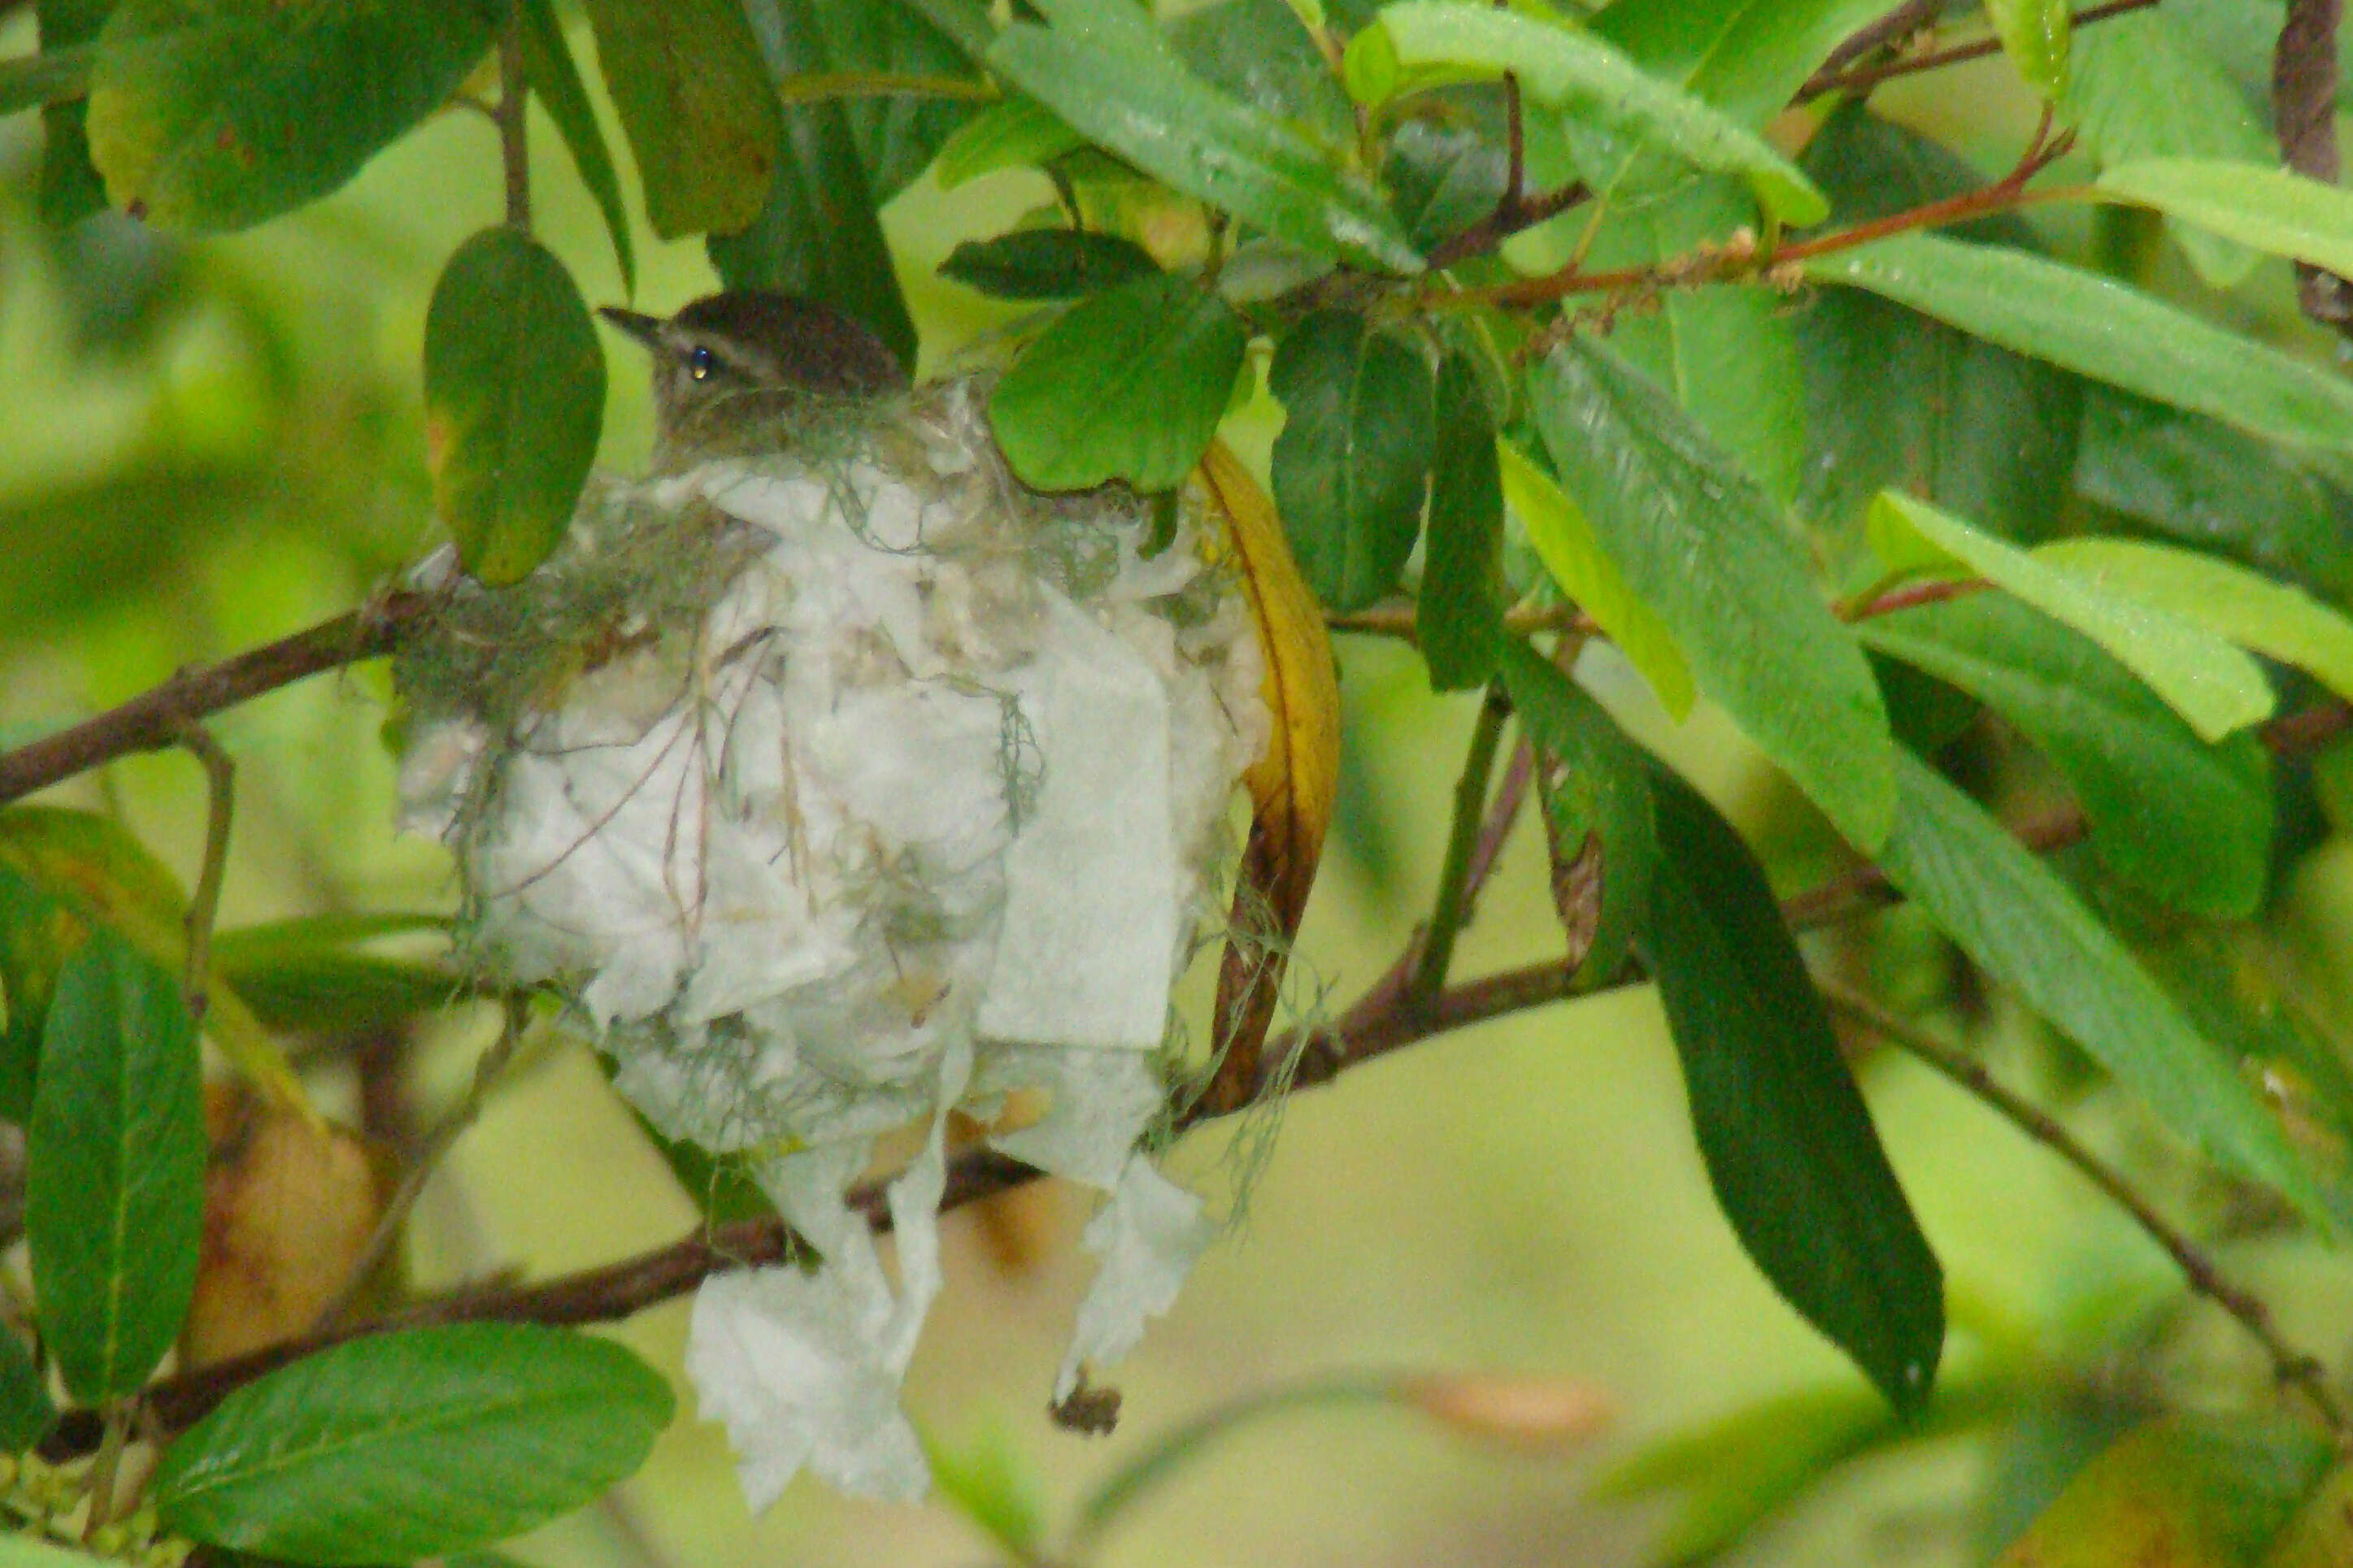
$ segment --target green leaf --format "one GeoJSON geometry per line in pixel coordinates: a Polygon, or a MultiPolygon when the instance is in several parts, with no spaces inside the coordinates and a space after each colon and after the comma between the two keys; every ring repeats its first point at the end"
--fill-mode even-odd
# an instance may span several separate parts
{"type": "Polygon", "coordinates": [[[2251,734],[2210,747],[2128,671],[2085,637],[2018,601],[1991,593],[1870,619],[1858,628],[1864,642],[1978,698],[2016,725],[2064,774],[2090,820],[2092,847],[2111,868],[2140,888],[2183,909],[2221,919],[2253,915],[2263,897],[2269,870],[2274,812],[2268,755],[2251,734]]]}
{"type": "Polygon", "coordinates": [[[1060,318],[1000,380],[989,402],[992,425],[1010,466],[1026,482],[1045,490],[1084,489],[1119,478],[1145,491],[1172,489],[1188,474],[1215,433],[1247,351],[1247,328],[1229,306],[1187,279],[1155,275],[1088,297],[1060,318]]]}
{"type": "Polygon", "coordinates": [[[2255,1562],[2328,1472],[2335,1452],[2326,1435],[2285,1416],[2223,1416],[2179,1415],[2161,1417],[2133,1431],[2085,1467],[2021,1538],[1996,1559],[1996,1568],[2239,1568],[2255,1562]]]}
{"type": "Polygon", "coordinates": [[[612,102],[637,160],[649,225],[664,240],[707,231],[728,233],[744,228],[759,213],[776,172],[781,110],[744,9],[735,0],[671,0],[651,6],[630,0],[584,0],[612,102]]]}
{"type": "Polygon", "coordinates": [[[303,1359],[238,1389],[166,1449],[152,1483],[152,1498],[165,1526],[209,1545],[303,1563],[335,1565],[403,1562],[488,1545],[529,1530],[586,1502],[635,1470],[672,1414],[673,1400],[663,1381],[628,1349],[607,1341],[533,1326],[481,1323],[428,1328],[363,1338],[303,1359]]]}
{"type": "Polygon", "coordinates": [[[1630,952],[1657,876],[1660,849],[1650,763],[1603,709],[1560,668],[1517,639],[1509,639],[1503,649],[1502,673],[1524,732],[1538,753],[1537,783],[1550,851],[1554,901],[1567,922],[1573,915],[1590,923],[1569,930],[1569,949],[1579,976],[1603,983],[1616,974],[1630,952]],[[1588,891],[1598,879],[1598,897],[1588,891]]]}
{"type": "Polygon", "coordinates": [[[1465,354],[1455,351],[1441,359],[1435,387],[1436,435],[1431,470],[1425,560],[1417,606],[1417,632],[1434,690],[1465,689],[1485,684],[1494,674],[1506,640],[1504,621],[1505,592],[1502,561],[1504,510],[1494,417],[1481,384],[1480,368],[1465,354]]]}
{"type": "Polygon", "coordinates": [[[121,0],[100,34],[89,104],[90,148],[112,202],[161,226],[205,232],[243,228],[324,196],[348,181],[370,157],[447,101],[491,46],[498,11],[488,0],[414,0],[401,5],[353,5],[343,0],[121,0]]]}
{"type": "MultiPolygon", "coordinates": [[[[2076,37],[2068,101],[2084,139],[2105,168],[2132,164],[2135,160],[2178,157],[2226,159],[2256,165],[2274,163],[2278,149],[2244,92],[2167,9],[2155,8],[2109,19],[2076,37]]],[[[2172,234],[2205,282],[2226,289],[2242,280],[2256,263],[2253,252],[2196,228],[2176,226],[2172,234]]]]}
{"type": "Polygon", "coordinates": [[[935,1440],[925,1440],[924,1448],[931,1470],[944,1498],[1017,1562],[1037,1562],[1043,1558],[1048,1539],[1047,1511],[1038,1474],[1002,1424],[992,1424],[978,1430],[965,1443],[952,1448],[935,1440]]]}
{"type": "MultiPolygon", "coordinates": [[[[1860,542],[1860,522],[1870,500],[1883,488],[1915,493],[2015,539],[2045,536],[2061,515],[2075,456],[2083,384],[2078,379],[1860,290],[1821,290],[1793,313],[1806,397],[1805,427],[1810,443],[1799,494],[1799,509],[1825,535],[1841,569],[1860,542]]],[[[1879,120],[1856,102],[1831,115],[1807,148],[1803,163],[1846,222],[1862,222],[1947,198],[1983,184],[1980,175],[1945,149],[1907,129],[1879,120]]],[[[2016,216],[2004,214],[1955,230],[1971,239],[2032,248],[2033,235],[2016,216]]]]}
{"type": "Polygon", "coordinates": [[[22,1126],[29,1120],[38,1064],[41,1036],[58,974],[66,958],[87,939],[87,927],[67,911],[62,904],[9,866],[0,865],[0,999],[5,1000],[5,1031],[0,1031],[0,1117],[22,1126]]]}
{"type": "Polygon", "coordinates": [[[2113,281],[2031,255],[1910,234],[1806,262],[1807,274],[1819,281],[1865,289],[2003,346],[2169,405],[2207,414],[2256,436],[2303,446],[2353,452],[2353,390],[2342,379],[2205,322],[2113,281]]]}
{"type": "Polygon", "coordinates": [[[40,220],[53,227],[64,228],[108,205],[104,180],[91,160],[87,131],[88,107],[86,97],[95,55],[94,42],[113,5],[113,0],[36,0],[35,9],[41,52],[27,60],[5,62],[20,75],[18,91],[7,95],[10,105],[42,103],[44,140],[37,203],[40,220]],[[72,67],[73,83],[60,79],[60,66],[72,67]],[[26,87],[39,89],[37,96],[20,97],[26,87]]]}
{"type": "Polygon", "coordinates": [[[173,1343],[192,1299],[198,1258],[206,1146],[201,1110],[197,1039],[175,975],[159,968],[111,931],[100,931],[64,963],[47,1014],[26,1152],[26,1226],[44,1336],[69,1391],[86,1403],[122,1397],[137,1390],[173,1343]]]}
{"type": "Polygon", "coordinates": [[[47,105],[61,104],[85,96],[96,51],[81,39],[67,39],[55,26],[43,26],[42,50],[37,54],[0,59],[0,118],[47,105]]]}
{"type": "Polygon", "coordinates": [[[1287,0],[1221,0],[1177,16],[1168,27],[1168,42],[1192,73],[1211,88],[1300,129],[1325,146],[1346,147],[1356,137],[1355,113],[1345,90],[1287,0]]]}
{"type": "Polygon", "coordinates": [[[1390,272],[1413,275],[1422,264],[1377,190],[1302,134],[1267,113],[1219,91],[1191,74],[1128,0],[1048,0],[1051,29],[1019,23],[1001,33],[988,52],[990,68],[1037,99],[1092,141],[1178,190],[1217,206],[1303,250],[1390,272]]]}
{"type": "Polygon", "coordinates": [[[2265,253],[2304,261],[2340,273],[2353,271],[2353,193],[2289,171],[2211,158],[2154,157],[2109,168],[2096,180],[2095,188],[2105,198],[2144,205],[2265,253]]]}
{"type": "Polygon", "coordinates": [[[1718,1203],[1753,1260],[1787,1301],[1850,1355],[1898,1411],[1915,1415],[1926,1403],[1944,1343],[1942,1271],[1909,1208],[1761,868],[1734,830],[1689,785],[1660,768],[1654,779],[1659,858],[1651,897],[1636,933],[1636,947],[1656,982],[1683,1066],[1695,1131],[1718,1203]]]}
{"type": "Polygon", "coordinates": [[[2069,72],[2071,15],[2068,0],[1985,0],[1987,13],[2007,57],[2023,81],[2042,98],[2056,100],[2065,92],[2069,72]]]}
{"type": "Polygon", "coordinates": [[[1699,170],[1746,177],[1767,210],[1788,224],[1810,224],[1827,216],[1828,204],[1803,174],[1752,132],[1699,100],[1649,75],[1620,51],[1593,36],[1513,10],[1429,0],[1404,0],[1383,9],[1377,23],[1352,39],[1347,53],[1348,80],[1360,95],[1379,102],[1398,89],[1400,72],[1435,68],[1487,75],[1515,74],[1527,99],[1576,121],[1584,119],[1699,170]]]}
{"type": "Polygon", "coordinates": [[[1023,229],[988,240],[960,243],[940,266],[940,273],[993,298],[1018,300],[1058,300],[1087,295],[1160,271],[1151,256],[1134,242],[1114,235],[1058,228],[1023,229]]]}
{"type": "Polygon", "coordinates": [[[2211,557],[2162,545],[2121,540],[2088,538],[2059,542],[2036,551],[2036,557],[2093,582],[2101,591],[2158,609],[2281,662],[2302,668],[2339,696],[2353,697],[2353,621],[2299,590],[2211,557]]]}
{"type": "Polygon", "coordinates": [[[2024,552],[1927,504],[1887,491],[1873,505],[1871,521],[1875,542],[1891,541],[1881,552],[1888,557],[1920,547],[1946,558],[2085,635],[2133,671],[2210,742],[2270,716],[2274,699],[2262,670],[2253,660],[2221,638],[2172,615],[2104,590],[2095,581],[2024,552]]]}
{"type": "Polygon", "coordinates": [[[1007,168],[1040,165],[1086,144],[1085,139],[1059,116],[1027,94],[1014,93],[965,121],[942,143],[934,164],[934,174],[942,190],[952,190],[980,175],[1007,168]]]}
{"type": "Polygon", "coordinates": [[[519,8],[524,75],[532,91],[537,94],[557,128],[583,183],[599,207],[627,294],[635,296],[636,265],[629,222],[617,170],[550,0],[513,0],[519,8]]]}
{"type": "Polygon", "coordinates": [[[1820,601],[1786,517],[1750,477],[1694,427],[1662,390],[1606,350],[1574,339],[1550,354],[1528,383],[1535,416],[1564,484],[1634,590],[1659,613],[1690,661],[1701,691],[1718,702],[1855,845],[1869,853],[1884,837],[1894,806],[1887,721],[1862,649],[1820,601]]]}
{"type": "Polygon", "coordinates": [[[1418,348],[1372,327],[1366,315],[1330,308],[1302,320],[1276,346],[1268,388],[1285,407],[1287,419],[1272,447],[1271,489],[1293,556],[1309,585],[1327,606],[1356,609],[1388,595],[1415,547],[1433,452],[1433,389],[1429,365],[1418,348]]]}
{"type": "Polygon", "coordinates": [[[1508,155],[1501,141],[1472,126],[1415,119],[1399,125],[1388,141],[1382,177],[1411,244],[1426,251],[1494,213],[1508,184],[1508,155]]]}
{"type": "Polygon", "coordinates": [[[368,944],[384,938],[430,932],[446,940],[448,922],[438,917],[327,915],[305,917],[219,932],[213,941],[212,957],[264,1025],[271,1028],[333,1033],[438,1010],[474,994],[471,982],[449,964],[388,956],[368,950],[368,944]]]}
{"type": "Polygon", "coordinates": [[[19,1454],[32,1448],[55,1425],[58,1414],[29,1346],[13,1331],[0,1331],[0,1453],[19,1454]]]}
{"type": "Polygon", "coordinates": [[[464,569],[487,584],[508,584],[528,574],[561,541],[593,461],[601,430],[606,383],[604,356],[585,302],[559,259],[521,230],[500,226],[479,231],[452,255],[434,289],[426,326],[424,369],[429,452],[437,510],[454,536],[464,569]]]}
{"type": "Polygon", "coordinates": [[[1623,51],[1651,75],[1676,83],[1739,123],[1760,128],[1787,107],[1797,91],[1841,42],[1889,10],[1883,0],[1615,0],[1592,19],[1592,32],[1623,51]]]}
{"type": "Polygon", "coordinates": [[[1620,648],[1646,680],[1668,714],[1679,721],[1689,713],[1696,695],[1690,669],[1673,632],[1632,588],[1583,513],[1551,477],[1509,441],[1498,441],[1499,468],[1504,496],[1547,572],[1563,591],[1620,648]]]}
{"type": "MultiPolygon", "coordinates": [[[[881,196],[849,105],[826,100],[791,105],[770,122],[776,171],[756,214],[739,234],[712,233],[705,247],[723,282],[731,289],[767,288],[811,298],[839,310],[872,329],[903,365],[916,363],[916,335],[880,223],[881,196]]],[[[823,24],[828,0],[745,0],[765,81],[836,68],[823,24]]]]}
{"type": "Polygon", "coordinates": [[[2228,1058],[2193,1031],[2157,984],[2053,874],[1957,788],[1907,753],[1897,754],[1902,802],[1896,825],[1878,859],[1888,877],[1995,980],[2012,988],[2030,1007],[2068,1035],[2178,1132],[2225,1168],[2276,1189],[2326,1225],[2325,1200],[2254,1089],[2228,1058]]]}
{"type": "MultiPolygon", "coordinates": [[[[1799,489],[1806,447],[1804,386],[1787,302],[1755,286],[1718,285],[1667,290],[1656,312],[1629,312],[1610,333],[1611,346],[1669,390],[1701,429],[1733,455],[1778,502],[1787,504],[1799,489]]],[[[1594,241],[1587,263],[1595,269],[1645,265],[1684,256],[1757,221],[1754,205],[1739,185],[1721,179],[1698,182],[1668,195],[1630,206],[1613,216],[1594,241]]]]}

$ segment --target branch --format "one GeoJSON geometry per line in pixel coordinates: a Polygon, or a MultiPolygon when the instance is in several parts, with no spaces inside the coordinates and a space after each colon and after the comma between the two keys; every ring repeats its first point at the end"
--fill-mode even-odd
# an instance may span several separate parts
{"type": "MultiPolygon", "coordinates": [[[[411,1305],[368,1322],[334,1328],[154,1384],[142,1397],[164,1429],[176,1431],[197,1420],[234,1389],[296,1360],[362,1335],[443,1323],[491,1321],[575,1326],[616,1321],[689,1292],[715,1272],[784,1261],[808,1245],[775,1218],[765,1218],[711,1228],[638,1257],[530,1286],[465,1289],[411,1305]]],[[[1267,1049],[1246,1110],[1281,1093],[1316,1088],[1385,1055],[1473,1025],[1569,998],[1641,984],[1647,976],[1632,961],[1613,976],[1578,978],[1562,960],[1533,964],[1445,989],[1419,1009],[1407,1004],[1419,944],[1410,947],[1336,1022],[1321,1030],[1288,1031],[1267,1049]]],[[[1029,1164],[984,1147],[966,1151],[951,1162],[941,1203],[943,1212],[1023,1185],[1045,1174],[1029,1164]]],[[[2340,702],[2281,720],[2265,731],[2276,749],[2314,750],[2353,728],[2353,711],[2340,702]]],[[[70,1459],[94,1451],[103,1429],[97,1411],[67,1411],[41,1449],[50,1459],[70,1459]]],[[[1793,930],[1809,930],[1887,901],[1827,899],[1820,888],[1781,906],[1793,930]]],[[[1465,891],[1467,901],[1491,869],[1518,801],[1507,785],[1491,808],[1465,891]]],[[[885,1184],[870,1182],[852,1191],[848,1202],[880,1232],[890,1228],[885,1184]]],[[[1197,1107],[1177,1121],[1177,1133],[1221,1118],[1197,1107]]],[[[2071,841],[2046,826],[2021,834],[2032,847],[2038,836],[2071,841]]],[[[2054,820],[2078,837],[2083,830],[2079,813],[2054,820]]]]}
{"type": "Polygon", "coordinates": [[[78,725],[0,755],[0,806],[126,755],[163,750],[180,744],[186,725],[315,674],[392,652],[406,631],[428,613],[436,601],[419,593],[396,592],[382,596],[361,609],[215,665],[183,671],[145,693],[78,725]]]}
{"type": "MultiPolygon", "coordinates": [[[[1792,102],[1801,104],[1832,92],[1866,92],[1885,80],[1936,69],[1997,54],[2001,47],[1999,38],[1990,37],[1947,48],[1898,58],[1875,66],[1848,69],[1848,63],[1885,45],[1897,42],[1931,21],[1940,6],[1931,0],[1905,5],[1890,16],[1857,34],[1801,87],[1792,102]],[[1851,47],[1866,38],[1872,40],[1860,49],[1851,47]]],[[[2156,5],[2159,0],[2110,0],[2073,14],[2070,26],[2078,28],[2156,5]]]]}
{"type": "Polygon", "coordinates": [[[2265,1302],[2228,1279],[2197,1245],[2158,1214],[2122,1174],[2094,1155],[2056,1119],[2002,1085],[1980,1065],[1865,997],[1834,984],[1817,980],[1817,986],[1830,1008],[1915,1058],[2000,1114],[2026,1136],[2063,1159],[2133,1219],[2174,1261],[2192,1291],[2215,1302],[2263,1347],[2270,1360],[2275,1382],[2302,1394],[2337,1436],[2348,1434],[2348,1420],[2331,1392],[2318,1359],[2290,1346],[2280,1334],[2265,1302]]]}
{"type": "Polygon", "coordinates": [[[499,132],[504,194],[505,221],[509,226],[528,235],[532,223],[526,129],[528,88],[523,63],[522,5],[512,4],[498,45],[501,92],[493,115],[499,132]]]}
{"type": "Polygon", "coordinates": [[[1451,826],[1432,912],[1407,990],[1408,1001],[1417,1008],[1433,1000],[1445,984],[1457,937],[1468,916],[1473,855],[1480,841],[1488,792],[1503,729],[1511,709],[1499,685],[1491,684],[1482,702],[1456,788],[1451,826]]]}
{"type": "MultiPolygon", "coordinates": [[[[2284,162],[2292,170],[2325,184],[2336,184],[2340,171],[2336,123],[2338,69],[2337,41],[2342,0],[2291,0],[2274,51],[2272,86],[2275,121],[2284,162]]],[[[2296,265],[2300,308],[2308,318],[2345,331],[2353,331],[2353,284],[2325,268],[2301,262],[2296,265]]]]}

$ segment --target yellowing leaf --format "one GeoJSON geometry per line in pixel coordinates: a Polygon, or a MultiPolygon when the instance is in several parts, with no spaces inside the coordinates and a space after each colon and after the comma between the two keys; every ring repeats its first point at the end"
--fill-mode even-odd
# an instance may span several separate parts
{"type": "MultiPolygon", "coordinates": [[[[0,863],[92,923],[112,929],[142,956],[179,975],[187,965],[186,899],[174,877],[127,833],[93,813],[20,805],[0,813],[0,863]]],[[[271,1103],[311,1116],[302,1089],[281,1050],[215,967],[208,980],[204,1029],[233,1064],[271,1103]]]]}
{"type": "Polygon", "coordinates": [[[206,1175],[205,1224],[195,1292],[178,1340],[182,1366],[191,1369],[226,1361],[303,1334],[342,1294],[376,1226],[388,1184],[359,1136],[344,1129],[265,1103],[239,1085],[213,1085],[206,1093],[206,1118],[211,1154],[206,1175]]]}
{"type": "Polygon", "coordinates": [[[1245,776],[1253,802],[1252,821],[1235,895],[1234,920],[1219,973],[1214,1032],[1221,1059],[1202,1107],[1212,1114],[1240,1108],[1255,1086],[1258,1054],[1273,1015],[1289,942],[1300,926],[1333,812],[1339,766],[1339,704],[1334,660],[1319,606],[1298,573],[1270,500],[1225,445],[1213,441],[1197,471],[1214,505],[1227,521],[1229,544],[1251,607],[1265,663],[1262,691],[1274,724],[1266,751],[1245,776]]]}
{"type": "Polygon", "coordinates": [[[1668,714],[1679,721],[1689,714],[1696,695],[1693,677],[1673,635],[1653,609],[1635,594],[1581,513],[1553,479],[1509,441],[1497,441],[1504,493],[1538,555],[1561,588],[1620,648],[1646,680],[1668,714]]]}
{"type": "Polygon", "coordinates": [[[2242,1568],[2254,1563],[2320,1479],[2333,1455],[2327,1437],[2308,1426],[2278,1417],[2229,1419],[2179,1415],[2155,1420],[2132,1431],[2084,1468],[2030,1529],[1996,1561],[1995,1568],[2242,1568]]]}

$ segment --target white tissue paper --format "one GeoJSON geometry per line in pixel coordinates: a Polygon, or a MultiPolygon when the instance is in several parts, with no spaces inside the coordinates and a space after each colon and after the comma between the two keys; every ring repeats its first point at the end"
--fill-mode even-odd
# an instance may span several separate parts
{"type": "Polygon", "coordinates": [[[520,602],[470,589],[401,671],[412,710],[402,787],[409,821],[458,849],[482,955],[511,981],[565,984],[614,1064],[616,1087],[659,1130],[740,1163],[821,1255],[821,1267],[738,1271],[712,1279],[695,1302],[687,1363],[705,1415],[727,1425],[748,1500],[765,1508],[803,1467],[843,1489],[892,1498],[920,1496],[929,1478],[897,1393],[940,1276],[936,1222],[950,1109],[988,1121],[1016,1089],[1045,1091],[1043,1118],[991,1139],[1002,1151],[1106,1194],[1084,1240],[1102,1260],[1055,1392],[1125,1352],[1169,1302],[1212,1228],[1200,1201],[1160,1174],[1138,1144],[1162,1107],[1170,985],[1209,919],[1231,788],[1267,741],[1260,654],[1240,596],[1211,565],[1219,523],[1190,497],[1157,551],[1150,510],[1130,495],[1040,498],[1013,482],[990,442],[976,387],[950,382],[879,414],[646,483],[594,489],[565,545],[520,602]],[[842,1195],[866,1170],[878,1136],[918,1127],[922,1151],[891,1184],[896,1279],[842,1195]],[[693,561],[723,561],[701,600],[656,571],[670,541],[687,584],[693,561]],[[551,635],[576,645],[562,658],[500,644],[551,635]]]}

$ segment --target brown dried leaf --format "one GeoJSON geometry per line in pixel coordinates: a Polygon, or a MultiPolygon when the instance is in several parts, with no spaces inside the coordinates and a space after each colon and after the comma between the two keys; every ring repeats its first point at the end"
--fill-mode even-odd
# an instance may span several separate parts
{"type": "Polygon", "coordinates": [[[207,1089],[206,1118],[213,1152],[207,1172],[202,1248],[196,1289],[179,1344],[184,1367],[191,1369],[236,1357],[306,1332],[343,1289],[378,1220],[391,1184],[357,1133],[263,1101],[241,1085],[214,1084],[207,1089]]]}
{"type": "Polygon", "coordinates": [[[1239,1109],[1256,1088],[1259,1052],[1273,1016],[1290,941],[1300,928],[1333,811],[1337,784],[1340,739],[1338,694],[1333,658],[1320,607],[1298,572],[1269,500],[1229,448],[1213,441],[1197,471],[1213,503],[1228,521],[1229,540],[1251,607],[1266,666],[1262,692],[1274,721],[1268,751],[1246,775],[1254,810],[1235,895],[1233,925],[1221,965],[1216,1006],[1219,1067],[1201,1105],[1211,1115],[1239,1109]]]}

